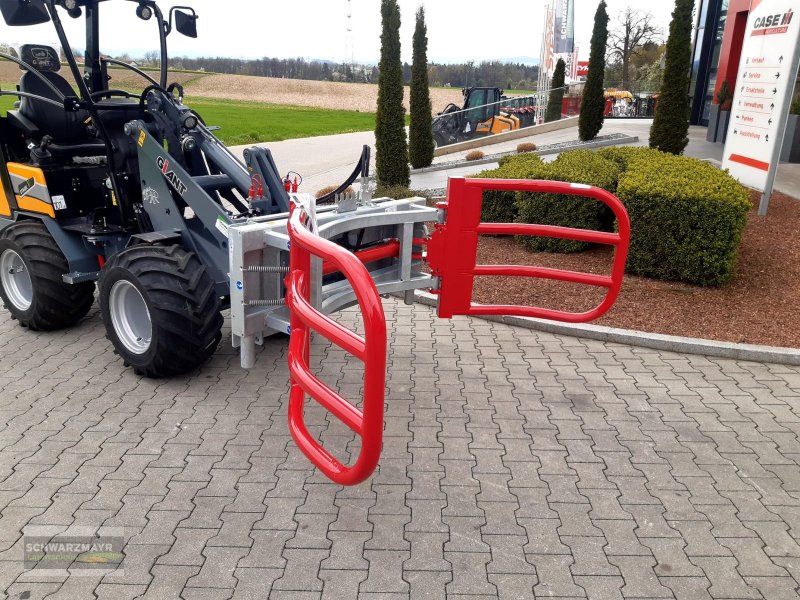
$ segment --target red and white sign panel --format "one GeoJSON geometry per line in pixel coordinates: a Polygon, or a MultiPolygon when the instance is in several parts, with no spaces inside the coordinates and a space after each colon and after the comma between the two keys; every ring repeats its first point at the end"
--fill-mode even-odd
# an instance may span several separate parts
{"type": "Polygon", "coordinates": [[[743,184],[764,192],[768,185],[771,165],[777,164],[784,132],[779,129],[785,125],[797,72],[798,48],[800,41],[800,19],[794,11],[798,6],[798,0],[763,0],[749,15],[737,80],[734,91],[734,100],[722,166],[743,184]]]}
{"type": "Polygon", "coordinates": [[[578,61],[577,66],[576,77],[588,77],[589,69],[589,61],[578,61]]]}

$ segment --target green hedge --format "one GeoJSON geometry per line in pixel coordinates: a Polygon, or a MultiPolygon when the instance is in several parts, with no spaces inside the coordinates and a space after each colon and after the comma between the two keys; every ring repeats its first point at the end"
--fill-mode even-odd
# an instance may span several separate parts
{"type": "Polygon", "coordinates": [[[631,162],[638,160],[657,160],[665,154],[657,150],[646,147],[621,146],[619,147],[609,147],[598,150],[597,154],[603,158],[610,160],[618,164],[623,172],[627,171],[631,162]]]}
{"type": "Polygon", "coordinates": [[[660,154],[629,157],[628,169],[619,180],[618,194],[630,215],[632,230],[627,272],[667,280],[678,280],[701,285],[720,285],[730,280],[733,274],[743,231],[751,205],[749,191],[726,173],[703,161],[686,157],[660,154]]]}
{"type": "MultiPolygon", "coordinates": [[[[545,178],[545,165],[536,154],[524,154],[522,155],[512,155],[501,158],[498,169],[489,170],[479,173],[474,177],[497,179],[540,179],[545,178]]],[[[481,220],[485,222],[498,223],[508,223],[517,221],[516,192],[508,192],[490,191],[484,192],[483,199],[481,220]]]]}
{"type": "MultiPolygon", "coordinates": [[[[594,230],[611,230],[613,223],[613,216],[609,209],[601,202],[577,196],[549,194],[518,193],[516,198],[517,214],[517,221],[521,223],[533,223],[594,230]]],[[[545,166],[542,179],[591,185],[615,192],[621,170],[617,163],[606,159],[589,150],[577,150],[562,153],[556,161],[545,166]]],[[[578,252],[586,249],[590,244],[578,241],[522,236],[517,239],[527,250],[538,252],[578,252]]]]}

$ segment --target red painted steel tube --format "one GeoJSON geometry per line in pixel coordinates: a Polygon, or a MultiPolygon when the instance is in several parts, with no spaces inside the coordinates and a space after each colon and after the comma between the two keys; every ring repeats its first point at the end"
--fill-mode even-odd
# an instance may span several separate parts
{"type": "Polygon", "coordinates": [[[438,205],[447,211],[445,225],[438,225],[428,244],[428,260],[435,275],[440,278],[438,315],[444,319],[457,315],[510,315],[543,318],[575,323],[590,321],[603,315],[613,306],[621,289],[630,238],[630,221],[622,203],[615,196],[604,190],[586,185],[547,181],[450,178],[448,186],[447,201],[438,205]],[[483,192],[488,190],[534,192],[587,197],[605,203],[614,213],[618,226],[618,233],[601,232],[543,225],[480,223],[483,192]],[[477,244],[481,234],[541,236],[611,245],[616,248],[611,277],[570,271],[533,267],[494,265],[477,265],[477,244]],[[489,305],[476,306],[472,302],[475,276],[495,276],[534,277],[603,287],[608,289],[605,299],[593,310],[578,313],[523,306],[489,305]]]}
{"type": "Polygon", "coordinates": [[[312,330],[326,336],[332,334],[329,340],[357,358],[364,362],[366,355],[366,345],[364,339],[349,330],[340,328],[336,322],[313,308],[299,292],[301,288],[296,279],[304,275],[293,275],[292,283],[295,292],[292,298],[292,311],[312,330]]]}
{"type": "Polygon", "coordinates": [[[613,286],[613,281],[611,277],[587,273],[531,266],[507,265],[483,265],[475,267],[473,272],[477,276],[503,276],[520,277],[543,278],[560,281],[609,288],[613,286]]]}
{"type": "Polygon", "coordinates": [[[289,410],[289,429],[300,450],[328,477],[340,485],[355,485],[367,479],[376,468],[382,445],[385,377],[386,369],[386,321],[378,291],[367,269],[354,254],[308,231],[305,225],[305,211],[292,205],[288,225],[291,247],[286,301],[291,313],[291,335],[289,351],[289,367],[291,378],[289,410]],[[363,412],[359,410],[317,379],[311,372],[309,361],[310,334],[313,328],[337,345],[354,350],[363,348],[364,376],[364,391],[363,412]],[[314,315],[310,302],[309,278],[312,254],[331,264],[350,281],[362,312],[365,334],[363,339],[321,314],[314,315]],[[321,446],[308,431],[303,418],[306,392],[362,437],[361,450],[353,465],[345,466],[321,446]]]}
{"type": "MultiPolygon", "coordinates": [[[[395,258],[399,256],[400,248],[400,241],[393,240],[380,245],[355,252],[354,255],[362,264],[367,264],[388,258],[395,258]]],[[[339,270],[336,265],[329,262],[323,262],[323,274],[326,275],[337,272],[339,270]]]]}
{"type": "Polygon", "coordinates": [[[620,240],[619,234],[546,225],[505,223],[496,224],[490,223],[481,223],[478,227],[478,233],[490,235],[523,235],[573,240],[608,245],[616,245],[620,240]]]}

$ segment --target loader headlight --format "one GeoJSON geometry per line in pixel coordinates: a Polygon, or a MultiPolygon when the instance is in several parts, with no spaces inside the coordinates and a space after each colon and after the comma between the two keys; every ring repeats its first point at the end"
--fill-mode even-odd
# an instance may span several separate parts
{"type": "Polygon", "coordinates": [[[196,116],[190,114],[185,117],[183,121],[183,127],[188,130],[194,130],[198,125],[198,120],[196,116]]]}
{"type": "Polygon", "coordinates": [[[64,0],[63,5],[67,11],[69,16],[73,18],[79,18],[82,14],[82,10],[79,4],[78,0],[64,0]]]}
{"type": "Polygon", "coordinates": [[[153,12],[152,8],[146,5],[141,4],[136,8],[136,13],[139,18],[143,20],[149,20],[153,16],[153,12]]]}

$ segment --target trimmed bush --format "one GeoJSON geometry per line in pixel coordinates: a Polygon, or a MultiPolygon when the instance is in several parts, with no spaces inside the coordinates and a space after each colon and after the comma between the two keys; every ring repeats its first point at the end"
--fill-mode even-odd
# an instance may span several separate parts
{"type": "Polygon", "coordinates": [[[465,159],[467,161],[474,161],[484,159],[485,155],[482,151],[474,150],[466,154],[465,159]]]}
{"type": "Polygon", "coordinates": [[[725,284],[733,276],[741,238],[751,204],[748,190],[724,172],[701,160],[659,153],[651,156],[641,154],[629,162],[629,168],[619,180],[618,195],[625,205],[631,220],[632,236],[627,270],[631,273],[667,280],[678,280],[708,286],[725,284]]]}
{"type": "MultiPolygon", "coordinates": [[[[579,197],[554,194],[542,194],[520,193],[516,196],[517,222],[553,225],[592,230],[610,230],[613,220],[610,210],[603,204],[595,200],[579,197]]],[[[544,166],[542,179],[591,185],[615,192],[621,171],[620,165],[589,150],[577,150],[561,154],[555,162],[544,166]]],[[[587,249],[589,244],[579,241],[520,236],[518,240],[526,249],[536,252],[559,252],[568,253],[577,252],[587,249]]]]}
{"type": "MultiPolygon", "coordinates": [[[[315,193],[315,198],[319,199],[337,190],[339,186],[335,185],[331,185],[322,188],[315,193]]],[[[353,193],[355,189],[351,186],[348,186],[343,193],[347,194],[348,193],[353,193]]]]}
{"type": "Polygon", "coordinates": [[[516,151],[519,154],[528,153],[533,152],[537,150],[537,144],[528,142],[530,143],[522,143],[517,146],[516,151]]]}
{"type": "MultiPolygon", "coordinates": [[[[496,169],[484,171],[474,176],[480,178],[503,179],[540,179],[544,177],[546,166],[536,154],[523,154],[521,155],[503,157],[500,161],[500,166],[496,169]]],[[[485,222],[500,223],[508,223],[515,222],[517,218],[516,193],[512,192],[489,191],[484,193],[483,198],[481,220],[485,222]]]]}
{"type": "Polygon", "coordinates": [[[630,163],[639,160],[657,160],[665,154],[657,150],[645,147],[620,146],[622,147],[609,147],[598,150],[597,154],[603,158],[614,162],[618,164],[623,172],[627,171],[630,163]]]}
{"type": "Polygon", "coordinates": [[[375,191],[374,196],[376,198],[389,198],[398,200],[421,196],[424,197],[419,193],[404,186],[385,186],[381,184],[378,184],[375,191]]]}

